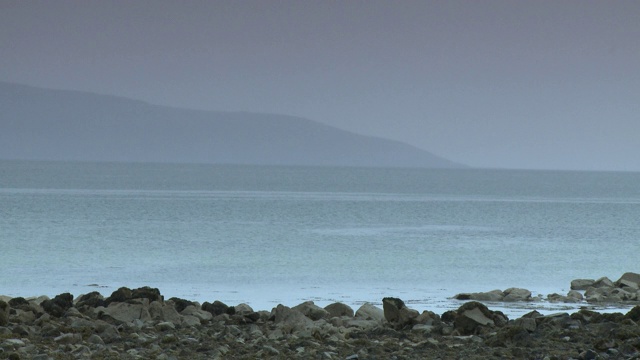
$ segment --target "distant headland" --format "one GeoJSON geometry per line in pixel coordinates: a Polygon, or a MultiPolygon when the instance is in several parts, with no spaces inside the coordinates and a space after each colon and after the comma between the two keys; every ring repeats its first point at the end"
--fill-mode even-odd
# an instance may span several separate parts
{"type": "Polygon", "coordinates": [[[0,82],[0,159],[37,160],[140,162],[275,165],[394,167],[445,168],[463,168],[466,167],[402,142],[360,135],[299,117],[241,112],[215,112],[165,107],[120,97],[74,91],[46,89],[4,82],[0,82]]]}

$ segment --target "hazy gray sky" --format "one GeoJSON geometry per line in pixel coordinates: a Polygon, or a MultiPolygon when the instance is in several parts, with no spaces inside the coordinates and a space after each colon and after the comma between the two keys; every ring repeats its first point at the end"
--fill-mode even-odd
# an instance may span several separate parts
{"type": "Polygon", "coordinates": [[[300,116],[359,133],[401,140],[447,158],[473,166],[515,168],[629,170],[640,171],[640,1],[296,1],[28,1],[0,0],[0,80],[46,87],[88,91],[125,96],[159,104],[201,109],[276,113],[300,116]]]}

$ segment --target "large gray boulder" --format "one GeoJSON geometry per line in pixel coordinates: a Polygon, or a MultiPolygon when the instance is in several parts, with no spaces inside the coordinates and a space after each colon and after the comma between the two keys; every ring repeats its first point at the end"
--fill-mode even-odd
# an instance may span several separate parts
{"type": "Polygon", "coordinates": [[[636,291],[640,289],[640,274],[631,272],[628,272],[624,274],[615,282],[615,286],[624,288],[625,287],[632,289],[634,291],[636,291]]]}
{"type": "Polygon", "coordinates": [[[327,305],[324,309],[329,313],[329,318],[346,316],[349,317],[354,317],[354,310],[349,306],[345,304],[338,302],[327,305]]]}
{"type": "Polygon", "coordinates": [[[162,303],[158,301],[154,301],[149,304],[149,314],[152,320],[163,322],[170,322],[174,324],[174,325],[178,325],[182,323],[182,315],[179,314],[175,307],[168,303],[162,303]]]}
{"type": "Polygon", "coordinates": [[[384,316],[388,323],[395,328],[401,329],[408,326],[412,326],[416,324],[415,319],[419,316],[419,312],[415,310],[407,308],[404,302],[398,298],[386,297],[382,299],[384,316]]]}
{"type": "Polygon", "coordinates": [[[292,309],[286,306],[279,304],[273,311],[274,324],[285,334],[289,334],[302,331],[307,330],[313,326],[313,321],[297,310],[292,309]]]}
{"type": "Polygon", "coordinates": [[[571,289],[574,290],[585,290],[589,288],[590,287],[592,287],[595,282],[595,280],[591,279],[576,279],[571,281],[571,289]]]}
{"type": "Polygon", "coordinates": [[[483,303],[472,301],[464,304],[452,314],[454,318],[453,322],[455,331],[456,331],[461,335],[469,335],[485,333],[495,327],[500,327],[505,326],[508,320],[506,316],[500,312],[489,310],[483,303]]]}
{"type": "Polygon", "coordinates": [[[135,320],[148,321],[153,320],[149,312],[149,300],[146,298],[141,298],[139,299],[133,299],[126,302],[121,302],[111,303],[107,308],[101,307],[95,309],[103,315],[107,315],[118,322],[123,323],[130,323],[135,320]]]}
{"type": "Polygon", "coordinates": [[[366,320],[374,320],[379,322],[383,322],[385,318],[383,310],[367,302],[366,302],[357,310],[355,314],[355,318],[366,320]]]}
{"type": "Polygon", "coordinates": [[[609,278],[605,277],[600,277],[602,278],[597,279],[592,286],[593,287],[597,288],[601,288],[605,287],[610,288],[615,286],[614,284],[609,278]]]}
{"type": "Polygon", "coordinates": [[[505,297],[504,295],[503,301],[507,302],[530,301],[532,300],[531,295],[531,291],[526,289],[518,288],[509,288],[504,291],[505,297]]]}
{"type": "Polygon", "coordinates": [[[205,324],[209,322],[213,319],[213,315],[209,312],[201,309],[193,305],[188,305],[180,314],[185,317],[190,316],[196,318],[200,324],[205,324]]]}
{"type": "Polygon", "coordinates": [[[306,316],[312,320],[316,320],[325,319],[330,317],[330,313],[326,310],[314,304],[313,301],[307,301],[292,308],[293,309],[299,311],[306,316]]]}

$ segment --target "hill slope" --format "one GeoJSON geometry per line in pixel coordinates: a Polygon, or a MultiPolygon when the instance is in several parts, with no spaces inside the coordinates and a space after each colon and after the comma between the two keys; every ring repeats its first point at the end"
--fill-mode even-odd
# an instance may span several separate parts
{"type": "Polygon", "coordinates": [[[199,111],[159,106],[129,99],[81,92],[44,89],[0,82],[0,159],[17,159],[91,161],[260,164],[275,165],[372,166],[377,167],[430,167],[449,168],[462,166],[401,142],[359,135],[301,118],[279,115],[199,111]]]}

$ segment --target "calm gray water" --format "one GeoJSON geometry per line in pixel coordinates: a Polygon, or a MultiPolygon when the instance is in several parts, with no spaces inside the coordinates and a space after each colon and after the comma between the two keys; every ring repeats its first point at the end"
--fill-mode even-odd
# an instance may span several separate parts
{"type": "MultiPolygon", "coordinates": [[[[68,291],[75,295],[97,290],[107,295],[120,286],[137,287],[146,285],[160,288],[165,297],[176,296],[199,301],[221,300],[231,304],[245,302],[259,309],[269,309],[279,303],[291,306],[310,299],[321,304],[339,300],[356,306],[365,301],[380,303],[382,296],[398,296],[416,308],[440,312],[460,305],[446,298],[460,292],[525,287],[537,294],[567,293],[571,279],[609,277],[615,281],[625,271],[640,272],[640,173],[335,168],[33,162],[0,161],[0,294],[13,296],[52,295],[68,291]]],[[[543,303],[534,306],[556,310],[543,303]]]]}

